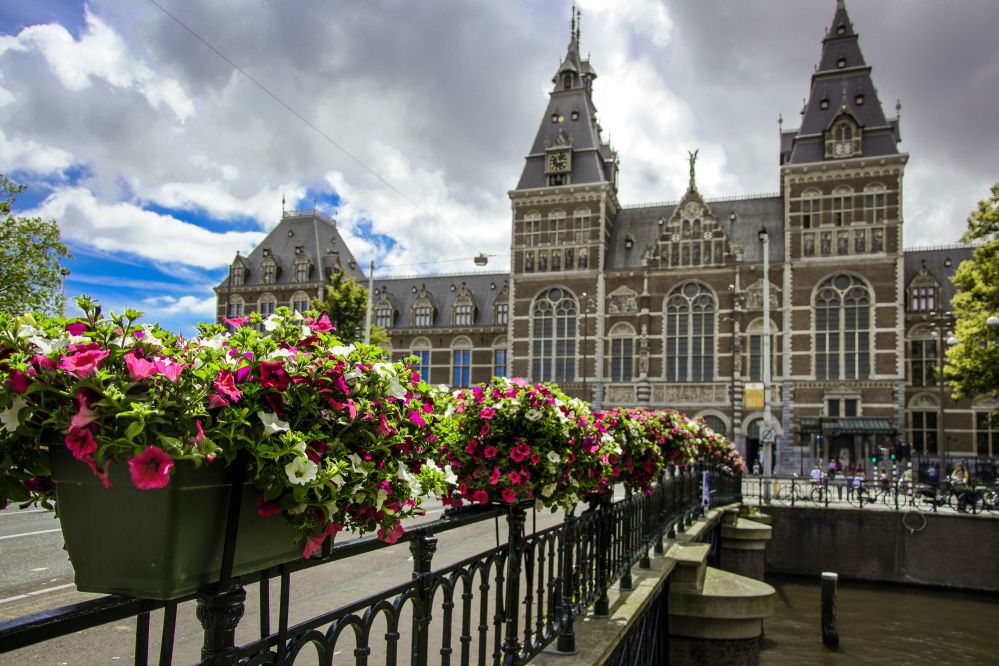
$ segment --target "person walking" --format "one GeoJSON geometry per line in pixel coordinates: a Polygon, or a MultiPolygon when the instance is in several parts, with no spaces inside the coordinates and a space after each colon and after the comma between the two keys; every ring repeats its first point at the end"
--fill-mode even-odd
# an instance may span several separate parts
{"type": "Polygon", "coordinates": [[[967,509],[967,505],[969,498],[969,475],[966,469],[962,463],[957,463],[950,476],[950,480],[951,490],[958,496],[958,505],[957,510],[964,513],[967,509]]]}

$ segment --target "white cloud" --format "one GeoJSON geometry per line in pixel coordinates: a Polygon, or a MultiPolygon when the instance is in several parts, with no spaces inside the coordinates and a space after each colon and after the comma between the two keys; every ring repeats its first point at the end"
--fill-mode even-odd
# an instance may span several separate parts
{"type": "Polygon", "coordinates": [[[237,250],[250,251],[265,235],[258,232],[234,232],[216,233],[202,227],[165,215],[145,210],[129,202],[108,203],[98,200],[90,190],[80,187],[58,189],[29,214],[58,220],[64,239],[102,250],[134,254],[152,261],[181,264],[203,268],[215,268],[227,265],[237,250]]]}
{"type": "MultiPolygon", "coordinates": [[[[280,218],[280,198],[283,194],[294,201],[305,195],[305,188],[300,185],[291,184],[267,188],[247,198],[238,197],[231,192],[229,184],[214,180],[193,182],[166,182],[154,188],[138,187],[136,194],[142,199],[170,208],[189,210],[201,210],[211,217],[223,220],[249,216],[265,229],[276,225],[280,218]]],[[[205,165],[220,172],[224,179],[227,170],[236,168],[225,165],[205,165]]]]}
{"type": "Polygon", "coordinates": [[[191,295],[186,295],[179,297],[165,296],[151,297],[144,300],[148,307],[148,315],[187,315],[214,319],[216,312],[216,299],[214,295],[206,298],[201,298],[191,295]]]}
{"type": "Polygon", "coordinates": [[[144,62],[133,58],[125,41],[106,23],[87,9],[85,13],[86,29],[78,41],[62,26],[57,24],[34,25],[25,28],[15,37],[0,37],[0,56],[7,50],[24,51],[35,49],[43,55],[52,71],[66,88],[78,92],[90,87],[93,79],[100,79],[117,88],[134,88],[142,93],[153,108],[163,104],[171,110],[181,122],[196,112],[194,104],[177,81],[154,73],[144,62]]]}
{"type": "Polygon", "coordinates": [[[0,129],[0,172],[9,172],[23,169],[48,174],[61,171],[73,163],[72,155],[68,152],[59,148],[43,145],[31,139],[8,138],[0,129]]]}

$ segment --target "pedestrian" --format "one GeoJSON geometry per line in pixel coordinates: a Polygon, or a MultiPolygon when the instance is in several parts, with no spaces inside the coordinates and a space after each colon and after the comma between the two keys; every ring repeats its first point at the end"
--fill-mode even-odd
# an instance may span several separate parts
{"type": "Polygon", "coordinates": [[[840,502],[843,498],[843,489],[847,482],[845,476],[841,470],[837,470],[836,474],[835,472],[834,484],[837,490],[837,497],[840,502]]]}
{"type": "Polygon", "coordinates": [[[858,501],[862,502],[861,494],[865,475],[862,470],[858,470],[853,478],[852,485],[853,492],[856,496],[858,501]]]}
{"type": "Polygon", "coordinates": [[[962,463],[957,463],[950,476],[951,490],[958,496],[958,506],[957,510],[960,512],[965,512],[969,498],[969,475],[962,463]]]}
{"type": "Polygon", "coordinates": [[[758,460],[757,460],[753,462],[752,470],[752,474],[755,475],[759,476],[761,473],[761,469],[760,464],[758,460]]]}
{"type": "Polygon", "coordinates": [[[938,476],[939,472],[937,468],[936,464],[931,464],[927,472],[928,480],[934,495],[935,496],[937,492],[938,483],[939,481],[938,476]]]}

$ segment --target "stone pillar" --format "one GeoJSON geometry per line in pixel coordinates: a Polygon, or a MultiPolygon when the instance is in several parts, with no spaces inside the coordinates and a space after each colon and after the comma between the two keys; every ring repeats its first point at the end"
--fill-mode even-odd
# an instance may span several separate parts
{"type": "Polygon", "coordinates": [[[727,510],[720,528],[720,566],[727,571],[760,581],[764,580],[765,568],[765,550],[767,542],[772,539],[772,529],[770,525],[745,517],[740,517],[736,509],[727,510]]]}
{"type": "Polygon", "coordinates": [[[736,666],[753,666],[759,662],[760,640],[763,628],[763,619],[771,614],[775,590],[767,584],[728,572],[706,566],[709,545],[696,543],[672,548],[670,554],[675,557],[677,564],[670,578],[669,603],[670,665],[702,664],[724,664],[736,666]]]}

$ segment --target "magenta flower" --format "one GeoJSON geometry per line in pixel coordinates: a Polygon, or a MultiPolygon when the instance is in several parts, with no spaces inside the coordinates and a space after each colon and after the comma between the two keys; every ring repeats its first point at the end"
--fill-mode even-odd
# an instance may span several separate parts
{"type": "Polygon", "coordinates": [[[531,450],[529,446],[523,442],[514,446],[511,450],[510,455],[511,459],[518,463],[522,462],[526,458],[531,454],[531,450]]]}
{"type": "Polygon", "coordinates": [[[481,418],[488,420],[492,419],[495,414],[495,410],[489,407],[485,407],[480,410],[480,414],[481,418]]]}
{"type": "Polygon", "coordinates": [[[199,444],[204,441],[206,437],[203,430],[202,424],[200,420],[195,421],[196,428],[195,443],[199,444]]]}
{"type": "Polygon", "coordinates": [[[93,456],[97,449],[96,441],[90,428],[71,428],[67,434],[65,440],[65,444],[77,460],[92,460],[93,456]]]}
{"type": "Polygon", "coordinates": [[[495,446],[489,445],[484,449],[483,454],[486,459],[494,458],[497,454],[497,450],[495,446]]]}
{"type": "Polygon", "coordinates": [[[484,490],[479,489],[474,491],[472,495],[472,501],[477,503],[484,504],[489,501],[488,493],[484,490]]]}
{"type": "Polygon", "coordinates": [[[68,356],[63,356],[60,361],[60,367],[68,372],[73,373],[80,377],[85,377],[92,376],[96,374],[102,362],[109,354],[108,350],[98,349],[91,349],[68,356]]]}
{"type": "Polygon", "coordinates": [[[426,423],[418,411],[415,410],[410,413],[408,417],[410,421],[417,425],[421,427],[425,427],[426,423]]]}
{"type": "Polygon", "coordinates": [[[169,482],[170,475],[174,465],[173,459],[161,449],[155,446],[149,446],[140,454],[132,458],[128,461],[132,483],[136,488],[145,490],[165,487],[169,482]]]}
{"type": "Polygon", "coordinates": [[[261,517],[267,517],[279,514],[282,512],[281,507],[276,503],[265,500],[262,495],[258,495],[255,501],[258,513],[261,517]]]}
{"type": "Polygon", "coordinates": [[[509,488],[504,488],[501,493],[502,498],[504,502],[512,504],[516,501],[516,493],[513,489],[509,488]]]}
{"type": "Polygon", "coordinates": [[[306,539],[306,545],[303,551],[303,558],[309,558],[315,552],[320,549],[327,538],[332,537],[337,533],[344,528],[344,525],[339,523],[329,523],[320,534],[306,539]]]}
{"type": "Polygon", "coordinates": [[[306,319],[306,324],[314,331],[320,333],[327,332],[335,329],[325,312],[323,313],[319,319],[310,318],[306,319]]]}
{"type": "Polygon", "coordinates": [[[283,368],[284,362],[280,361],[260,361],[260,382],[262,387],[267,388],[273,388],[279,391],[286,391],[290,384],[290,378],[283,368]]]}
{"type": "Polygon", "coordinates": [[[217,393],[228,401],[234,403],[242,397],[242,392],[236,388],[233,374],[227,370],[221,370],[218,375],[214,383],[214,387],[217,393]]]}
{"type": "Polygon", "coordinates": [[[137,382],[141,380],[158,374],[159,370],[156,363],[150,362],[139,356],[136,352],[132,351],[125,355],[125,361],[131,382],[137,382]]]}
{"type": "Polygon", "coordinates": [[[501,473],[498,468],[494,467],[490,475],[489,480],[490,485],[496,485],[499,481],[501,477],[501,473]]]}
{"type": "Polygon", "coordinates": [[[187,365],[183,363],[167,363],[165,360],[161,359],[156,361],[156,367],[159,373],[165,376],[171,383],[177,383],[177,382],[182,371],[187,365]]]}
{"type": "Polygon", "coordinates": [[[516,471],[510,471],[508,474],[508,478],[511,483],[516,486],[520,485],[522,481],[521,475],[516,471]]]}
{"type": "Polygon", "coordinates": [[[31,378],[27,375],[17,370],[10,371],[10,380],[11,390],[15,393],[22,394],[27,391],[31,384],[31,378]]]}
{"type": "Polygon", "coordinates": [[[397,522],[391,530],[387,530],[383,527],[379,527],[377,534],[378,538],[390,544],[395,544],[404,533],[404,529],[402,526],[401,522],[397,522]]]}
{"type": "Polygon", "coordinates": [[[239,328],[243,326],[251,321],[251,316],[244,316],[243,317],[227,318],[223,318],[224,323],[234,328],[239,328]]]}
{"type": "Polygon", "coordinates": [[[77,322],[75,323],[70,323],[65,326],[65,330],[74,336],[79,336],[83,334],[87,329],[87,323],[77,322]]]}
{"type": "Polygon", "coordinates": [[[81,388],[76,395],[76,400],[78,409],[76,414],[72,417],[71,424],[71,430],[76,429],[80,429],[97,420],[98,416],[97,412],[90,408],[91,401],[88,398],[87,391],[81,388]]]}

